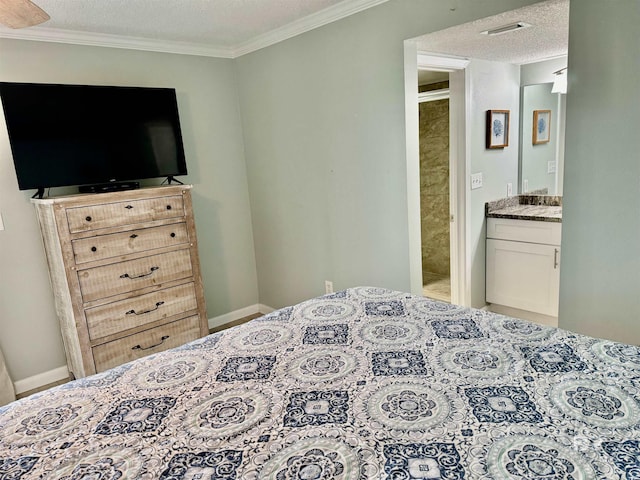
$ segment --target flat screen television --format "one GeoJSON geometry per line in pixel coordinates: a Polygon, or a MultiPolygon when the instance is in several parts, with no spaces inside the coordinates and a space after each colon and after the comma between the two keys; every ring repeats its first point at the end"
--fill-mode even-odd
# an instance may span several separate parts
{"type": "Polygon", "coordinates": [[[64,186],[107,185],[150,178],[186,175],[187,171],[179,119],[175,89],[165,88],[123,87],[0,82],[0,94],[20,190],[38,189],[41,195],[44,188],[64,186]]]}

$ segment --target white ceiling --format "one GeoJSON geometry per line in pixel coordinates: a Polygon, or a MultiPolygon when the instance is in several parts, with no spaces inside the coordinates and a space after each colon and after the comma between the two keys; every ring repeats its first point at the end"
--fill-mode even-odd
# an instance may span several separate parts
{"type": "Polygon", "coordinates": [[[39,26],[18,30],[13,30],[0,26],[0,37],[120,47],[232,58],[269,45],[382,3],[388,0],[138,0],[33,0],[52,17],[49,21],[39,26]]]}
{"type": "Polygon", "coordinates": [[[548,0],[521,8],[428,34],[417,38],[418,51],[519,64],[530,63],[567,54],[568,50],[569,15],[569,0],[548,0]],[[480,33],[517,22],[531,23],[531,27],[495,36],[484,35],[480,33]]]}
{"type": "MultiPolygon", "coordinates": [[[[382,3],[388,0],[120,0],[34,0],[52,19],[39,26],[17,30],[0,27],[0,37],[116,47],[232,58],[259,49],[382,3]]],[[[418,47],[421,51],[521,64],[566,54],[568,46],[568,22],[569,0],[548,0],[533,5],[419,37],[418,47]],[[518,21],[530,23],[533,27],[494,37],[482,35],[478,32],[518,21]]]]}

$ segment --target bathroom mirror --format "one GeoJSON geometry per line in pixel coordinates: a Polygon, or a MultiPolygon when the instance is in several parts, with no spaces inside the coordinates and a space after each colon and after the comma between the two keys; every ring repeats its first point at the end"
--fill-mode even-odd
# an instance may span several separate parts
{"type": "Polygon", "coordinates": [[[562,195],[562,178],[564,162],[565,95],[552,93],[552,83],[538,84],[528,85],[521,87],[520,112],[519,194],[543,190],[550,195],[562,195]]]}

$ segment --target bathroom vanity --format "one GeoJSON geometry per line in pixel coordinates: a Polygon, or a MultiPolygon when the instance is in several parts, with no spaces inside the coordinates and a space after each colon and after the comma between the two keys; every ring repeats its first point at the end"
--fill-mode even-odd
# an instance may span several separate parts
{"type": "Polygon", "coordinates": [[[562,210],[560,197],[541,195],[520,195],[486,204],[487,227],[486,232],[486,300],[492,311],[522,318],[557,327],[561,246],[561,226],[562,210]]]}

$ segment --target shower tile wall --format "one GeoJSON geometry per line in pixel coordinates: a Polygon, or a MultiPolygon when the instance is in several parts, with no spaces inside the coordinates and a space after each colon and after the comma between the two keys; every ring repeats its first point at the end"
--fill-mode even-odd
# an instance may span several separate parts
{"type": "Polygon", "coordinates": [[[422,248],[423,281],[426,285],[430,273],[448,277],[450,261],[449,246],[449,100],[419,103],[421,208],[422,248]]]}

